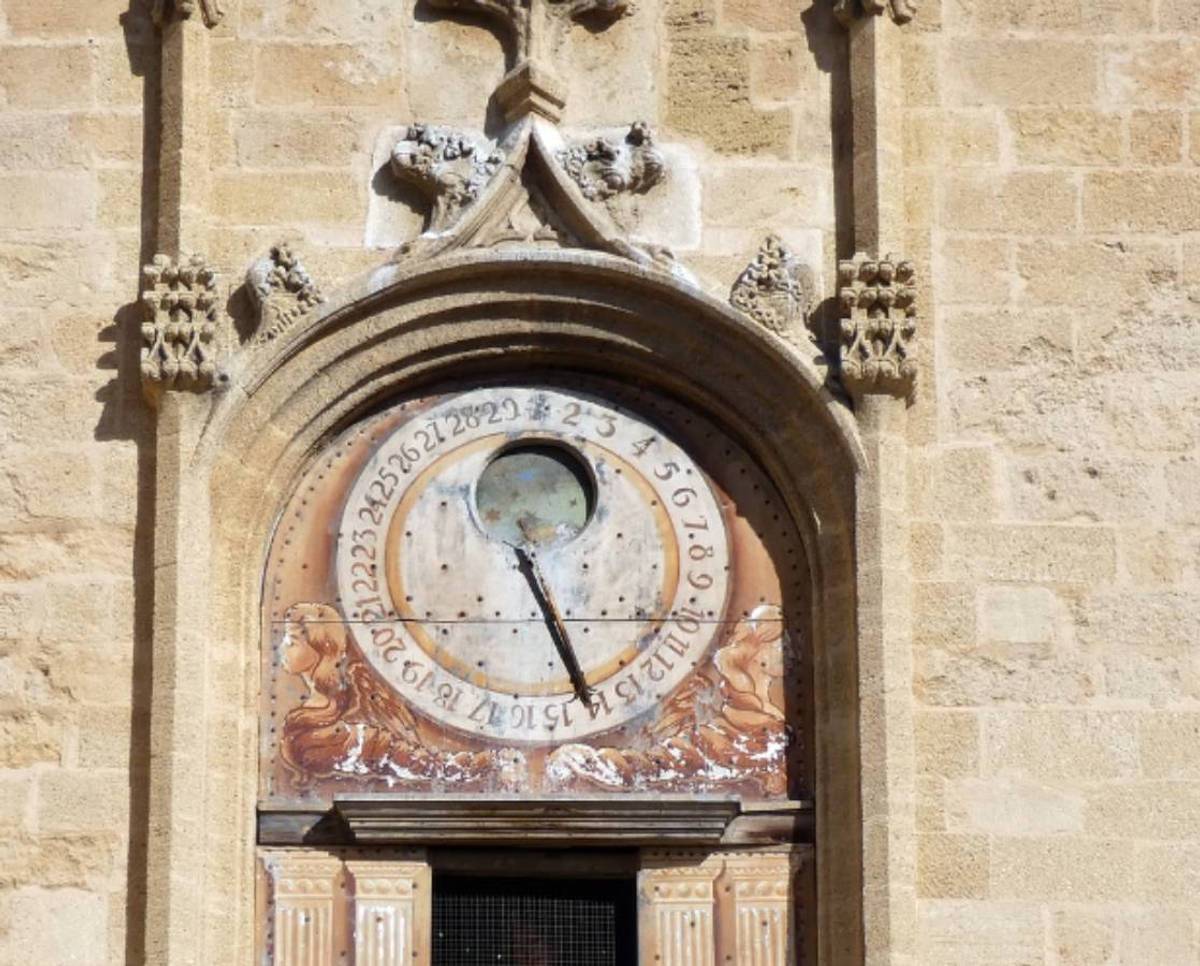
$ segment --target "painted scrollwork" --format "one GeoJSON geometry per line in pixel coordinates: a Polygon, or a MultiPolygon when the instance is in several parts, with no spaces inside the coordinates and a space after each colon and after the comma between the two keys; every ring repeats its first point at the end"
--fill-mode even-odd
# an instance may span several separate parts
{"type": "Polygon", "coordinates": [[[712,673],[698,673],[669,700],[651,733],[655,746],[643,749],[594,746],[580,743],[562,745],[549,756],[546,775],[557,787],[585,790],[666,790],[719,784],[731,776],[757,784],[765,796],[785,795],[787,783],[785,760],[791,739],[784,708],[784,664],[782,612],[776,607],[764,605],[756,609],[748,620],[739,623],[728,643],[715,654],[712,673]]]}
{"type": "Polygon", "coordinates": [[[217,315],[217,275],[200,256],[183,256],[176,261],[161,253],[143,268],[143,287],[141,302],[143,310],[141,372],[145,382],[173,389],[205,389],[211,386],[216,370],[212,345],[215,334],[217,315]]]}
{"type": "Polygon", "coordinates": [[[279,746],[280,761],[299,789],[322,779],[376,779],[389,785],[409,781],[445,783],[461,790],[495,785],[517,787],[523,778],[524,756],[517,750],[439,752],[426,747],[411,710],[379,684],[352,644],[339,612],[328,604],[298,603],[287,609],[278,660],[283,670],[302,679],[308,692],[300,704],[285,715],[279,746]]]}
{"type": "Polygon", "coordinates": [[[859,252],[853,259],[840,262],[838,268],[841,321],[840,374],[844,388],[854,397],[874,393],[906,398],[912,395],[917,377],[917,365],[914,357],[917,320],[915,269],[912,263],[890,255],[877,261],[859,252]]]}
{"type": "Polygon", "coordinates": [[[848,25],[857,18],[867,16],[878,16],[886,13],[898,24],[908,23],[915,18],[917,11],[917,0],[835,0],[834,13],[843,24],[848,25]]]}
{"type": "MultiPolygon", "coordinates": [[[[439,747],[444,740],[426,735],[422,721],[376,677],[353,644],[338,609],[326,604],[298,603],[287,610],[276,660],[282,671],[303,681],[304,697],[284,716],[278,746],[279,761],[293,786],[301,791],[328,780],[377,782],[386,787],[414,785],[471,790],[519,790],[528,786],[530,764],[524,752],[511,747],[465,750],[439,747]]],[[[696,674],[665,703],[648,735],[652,747],[611,747],[572,742],[553,749],[544,762],[547,785],[560,791],[669,790],[727,787],[730,781],[757,788],[767,798],[787,793],[786,757],[793,740],[784,710],[785,664],[782,615],[778,607],[762,605],[739,625],[708,666],[696,674]]]]}
{"type": "Polygon", "coordinates": [[[409,126],[405,135],[394,147],[391,157],[391,170],[397,178],[414,186],[431,201],[433,206],[429,226],[431,231],[443,231],[452,226],[467,208],[479,198],[480,193],[500,169],[504,161],[504,154],[481,138],[449,128],[423,124],[409,126]]]}
{"type": "Polygon", "coordinates": [[[777,236],[770,234],[759,250],[755,258],[743,272],[733,287],[730,298],[732,305],[771,331],[785,338],[795,339],[803,333],[814,296],[815,282],[812,270],[798,261],[777,236]]]}
{"type": "Polygon", "coordinates": [[[603,136],[562,150],[557,157],[563,166],[588,200],[605,200],[621,193],[644,193],[664,180],[666,173],[665,160],[661,152],[655,147],[653,133],[648,123],[638,122],[633,124],[623,140],[617,141],[603,136]]]}

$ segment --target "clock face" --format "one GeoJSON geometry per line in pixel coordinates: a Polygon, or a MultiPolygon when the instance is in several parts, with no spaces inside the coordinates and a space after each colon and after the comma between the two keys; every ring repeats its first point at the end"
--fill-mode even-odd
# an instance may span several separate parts
{"type": "Polygon", "coordinates": [[[715,793],[760,797],[803,795],[806,668],[786,613],[804,613],[809,582],[802,545],[776,490],[754,460],[710,419],[642,387],[573,374],[569,381],[497,383],[445,389],[383,407],[342,432],[319,452],[283,508],[270,543],[263,585],[263,800],[280,805],[326,801],[339,791],[372,790],[566,795],[616,792],[715,793]]]}
{"type": "Polygon", "coordinates": [[[413,710],[454,730],[510,744],[576,740],[621,726],[659,703],[697,667],[722,629],[729,594],[730,550],[721,503],[704,472],[666,432],[622,407],[591,395],[551,387],[493,386],[455,394],[390,429],[351,484],[336,537],[336,586],[347,626],[367,662],[413,710]]]}

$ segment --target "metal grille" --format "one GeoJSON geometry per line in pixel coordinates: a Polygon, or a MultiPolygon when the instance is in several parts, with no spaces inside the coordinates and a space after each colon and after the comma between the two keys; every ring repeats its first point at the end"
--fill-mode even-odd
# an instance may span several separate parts
{"type": "Polygon", "coordinates": [[[433,910],[433,966],[632,966],[636,961],[634,883],[616,880],[578,881],[473,878],[437,876],[434,885],[433,910]]]}

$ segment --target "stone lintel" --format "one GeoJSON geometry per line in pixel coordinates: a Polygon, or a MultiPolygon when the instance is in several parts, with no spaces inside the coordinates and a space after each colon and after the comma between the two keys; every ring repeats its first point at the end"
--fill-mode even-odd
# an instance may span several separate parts
{"type": "Polygon", "coordinates": [[[334,807],[360,844],[380,844],[396,842],[438,844],[569,844],[573,846],[634,845],[667,842],[695,845],[719,844],[732,820],[742,811],[737,800],[730,798],[661,798],[489,799],[468,796],[451,798],[380,794],[336,796],[334,807]]]}

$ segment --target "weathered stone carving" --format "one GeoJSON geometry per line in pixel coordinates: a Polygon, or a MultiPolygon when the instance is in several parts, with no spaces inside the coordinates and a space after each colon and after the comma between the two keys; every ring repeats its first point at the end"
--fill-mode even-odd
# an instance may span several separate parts
{"type": "Polygon", "coordinates": [[[514,40],[515,65],[519,65],[535,53],[534,49],[541,41],[537,23],[546,12],[553,12],[575,19],[591,17],[615,19],[624,14],[630,5],[628,0],[427,0],[430,6],[438,9],[486,15],[498,20],[514,40]]]}
{"type": "Polygon", "coordinates": [[[603,136],[559,151],[559,160],[588,200],[604,200],[622,193],[644,193],[664,180],[666,174],[665,159],[655,146],[652,129],[644,121],[633,124],[622,142],[617,142],[603,136]]]}
{"type": "Polygon", "coordinates": [[[915,358],[916,310],[915,269],[911,262],[896,259],[892,254],[878,261],[859,252],[853,259],[840,262],[838,268],[841,323],[840,373],[843,386],[854,397],[874,393],[906,398],[913,394],[917,373],[915,358]]]}
{"type": "Polygon", "coordinates": [[[224,17],[225,13],[220,0],[155,0],[151,9],[151,16],[154,23],[161,27],[173,19],[190,19],[199,6],[205,26],[210,28],[219,24],[224,17]]]}
{"type": "Polygon", "coordinates": [[[258,326],[255,341],[260,344],[277,338],[314,307],[324,301],[324,297],[299,258],[287,244],[280,244],[271,248],[269,255],[255,262],[248,271],[246,277],[247,288],[258,312],[258,326]]]}
{"type": "Polygon", "coordinates": [[[182,256],[176,261],[160,253],[143,270],[143,290],[141,298],[145,317],[142,327],[143,347],[141,357],[141,370],[144,381],[175,389],[205,389],[211,386],[216,369],[212,346],[217,315],[217,276],[200,255],[182,256]]]}
{"type": "Polygon", "coordinates": [[[482,190],[503,165],[504,155],[493,146],[469,134],[444,127],[414,123],[392,150],[391,169],[396,177],[413,185],[431,200],[433,206],[428,229],[435,232],[445,230],[455,223],[466,208],[477,200],[482,190]]]}
{"type": "Polygon", "coordinates": [[[743,272],[733,287],[730,298],[732,305],[777,335],[793,339],[803,334],[814,297],[815,281],[812,270],[798,261],[778,236],[770,235],[759,250],[755,258],[743,272]]]}
{"type": "MultiPolygon", "coordinates": [[[[396,260],[428,259],[459,248],[473,249],[496,246],[575,247],[607,251],[644,265],[656,265],[675,274],[685,274],[667,248],[627,241],[608,206],[590,203],[576,187],[561,157],[570,147],[542,116],[525,117],[511,128],[499,148],[472,133],[445,131],[432,135],[424,125],[411,127],[397,146],[392,163],[398,174],[418,185],[430,197],[438,200],[426,231],[397,248],[396,260]],[[463,144],[474,149],[470,156],[441,160],[443,154],[461,154],[463,144]],[[451,145],[448,151],[438,145],[444,139],[451,145]]],[[[649,168],[658,163],[643,155],[640,171],[619,174],[624,184],[648,184],[649,168]]],[[[639,145],[630,143],[627,150],[634,151],[639,145]]]]}
{"type": "Polygon", "coordinates": [[[876,16],[888,13],[897,24],[909,23],[915,17],[917,10],[917,0],[835,0],[834,13],[843,24],[848,25],[857,18],[865,16],[876,16]]]}
{"type": "Polygon", "coordinates": [[[579,245],[579,240],[573,236],[553,211],[539,191],[531,189],[516,197],[511,206],[501,210],[500,216],[484,225],[472,242],[472,247],[487,248],[508,245],[561,248],[579,245]]]}

